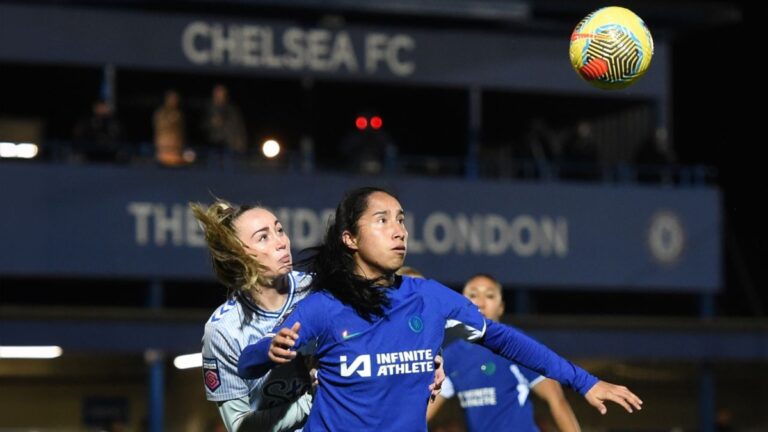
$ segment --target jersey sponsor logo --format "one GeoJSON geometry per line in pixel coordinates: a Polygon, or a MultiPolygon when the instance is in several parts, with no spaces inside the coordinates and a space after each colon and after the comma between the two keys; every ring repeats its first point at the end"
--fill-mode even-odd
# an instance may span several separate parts
{"type": "Polygon", "coordinates": [[[203,358],[203,372],[204,382],[209,391],[214,392],[221,386],[221,382],[219,373],[218,364],[216,359],[207,358],[203,358]]]}
{"type": "MultiPolygon", "coordinates": [[[[269,408],[285,404],[296,400],[310,389],[310,385],[306,382],[298,379],[290,380],[276,380],[266,383],[262,391],[266,407],[269,408]]],[[[258,408],[263,409],[264,407],[258,408]]]]}
{"type": "Polygon", "coordinates": [[[458,393],[460,404],[462,408],[466,408],[486,406],[492,406],[497,404],[496,393],[496,389],[493,387],[483,387],[485,388],[480,388],[463,391],[458,393]]]}
{"type": "Polygon", "coordinates": [[[224,315],[235,307],[237,303],[237,300],[233,298],[219,308],[211,318],[211,322],[215,322],[221,319],[224,315]]]}
{"type": "Polygon", "coordinates": [[[341,377],[349,377],[356,373],[361,377],[367,378],[371,378],[373,369],[372,361],[375,357],[376,377],[385,376],[433,372],[435,367],[434,362],[434,356],[431,349],[416,350],[384,353],[377,353],[373,357],[369,354],[358,355],[350,364],[347,356],[340,356],[340,373],[341,377]]]}
{"type": "Polygon", "coordinates": [[[422,318],[418,315],[414,315],[409,318],[408,323],[409,327],[413,332],[418,333],[422,332],[424,328],[424,326],[422,318]]]}
{"type": "Polygon", "coordinates": [[[352,363],[348,365],[347,360],[347,356],[340,356],[340,362],[341,368],[340,373],[342,377],[350,377],[353,373],[357,373],[361,377],[371,377],[371,357],[368,353],[357,357],[352,363]]]}

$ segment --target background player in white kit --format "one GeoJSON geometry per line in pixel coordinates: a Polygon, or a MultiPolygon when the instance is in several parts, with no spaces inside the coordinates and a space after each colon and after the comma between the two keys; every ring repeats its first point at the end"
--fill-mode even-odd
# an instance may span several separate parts
{"type": "MultiPolygon", "coordinates": [[[[217,403],[222,418],[229,431],[291,431],[299,429],[308,416],[312,402],[310,377],[303,362],[295,362],[277,368],[263,378],[251,380],[237,377],[237,362],[243,348],[265,336],[294,305],[308,294],[311,277],[304,273],[292,271],[293,263],[290,248],[290,240],[274,214],[263,208],[251,206],[235,206],[223,200],[218,200],[207,209],[197,204],[191,204],[192,211],[203,227],[214,270],[219,281],[231,291],[231,297],[214,312],[206,324],[203,340],[203,374],[207,399],[217,403]]],[[[441,367],[431,387],[433,397],[437,395],[444,376],[441,367]]]]}

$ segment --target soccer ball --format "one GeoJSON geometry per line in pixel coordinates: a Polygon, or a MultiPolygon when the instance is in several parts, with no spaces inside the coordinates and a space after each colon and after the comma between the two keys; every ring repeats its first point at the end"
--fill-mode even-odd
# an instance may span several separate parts
{"type": "Polygon", "coordinates": [[[632,84],[646,72],[650,64],[654,49],[651,33],[641,18],[627,8],[613,6],[595,10],[580,21],[576,26],[571,36],[569,51],[572,66],[581,77],[594,86],[604,89],[622,89],[632,84]]]}

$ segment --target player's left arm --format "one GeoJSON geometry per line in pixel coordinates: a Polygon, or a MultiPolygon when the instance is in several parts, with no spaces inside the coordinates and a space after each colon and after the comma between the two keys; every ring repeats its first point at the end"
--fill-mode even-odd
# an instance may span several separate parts
{"type": "Polygon", "coordinates": [[[548,378],[544,378],[532,387],[532,391],[539,397],[547,402],[551,414],[557,426],[557,429],[562,432],[580,432],[580,426],[574,413],[563,392],[561,385],[557,382],[548,378]]]}

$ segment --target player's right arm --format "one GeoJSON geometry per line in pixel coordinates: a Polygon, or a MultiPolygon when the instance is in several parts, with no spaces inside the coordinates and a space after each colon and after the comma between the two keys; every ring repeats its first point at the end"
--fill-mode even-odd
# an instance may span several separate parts
{"type": "MultiPolygon", "coordinates": [[[[325,310],[322,304],[313,301],[313,297],[311,296],[303,300],[291,314],[284,321],[273,329],[272,334],[244,348],[238,360],[237,373],[241,378],[250,379],[260,378],[276,365],[289,362],[295,358],[297,350],[311,347],[310,341],[315,341],[318,334],[322,335],[324,320],[316,319],[319,311],[325,310]],[[298,334],[301,327],[301,338],[298,334]]],[[[303,350],[303,354],[311,354],[311,351],[303,350]]]]}
{"type": "Polygon", "coordinates": [[[254,411],[251,410],[248,397],[244,397],[221,402],[217,404],[221,416],[229,432],[286,432],[295,430],[302,427],[309,414],[312,404],[312,397],[308,392],[292,403],[271,408],[254,411]]]}

